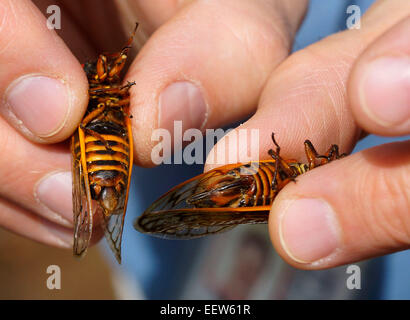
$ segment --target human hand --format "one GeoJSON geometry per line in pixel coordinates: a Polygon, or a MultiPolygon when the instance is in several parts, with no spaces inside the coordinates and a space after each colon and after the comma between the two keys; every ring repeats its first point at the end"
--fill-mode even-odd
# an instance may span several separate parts
{"type": "MultiPolygon", "coordinates": [[[[177,4],[140,1],[131,2],[131,9],[118,8],[122,18],[131,16],[131,24],[138,20],[147,33],[155,32],[132,65],[126,79],[137,83],[131,91],[135,152],[137,164],[151,166],[151,150],[155,142],[151,141],[152,131],[158,127],[171,128],[173,120],[184,120],[184,128],[196,127],[202,129],[222,126],[237,120],[253,112],[266,81],[271,78],[264,92],[265,97],[269,91],[278,93],[285,99],[278,108],[279,95],[269,103],[278,112],[290,107],[288,117],[294,117],[301,106],[307,107],[306,101],[300,103],[305,96],[316,98],[310,102],[310,109],[315,106],[327,116],[326,124],[318,119],[309,128],[301,117],[288,122],[300,131],[288,129],[276,119],[269,118],[269,123],[255,121],[269,101],[260,100],[257,114],[244,126],[267,129],[266,131],[285,132],[288,140],[280,141],[288,155],[300,155],[295,148],[286,148],[292,143],[308,137],[325,149],[329,143],[341,143],[343,151],[354,143],[359,130],[354,124],[350,112],[342,119],[345,131],[333,130],[332,126],[342,120],[334,114],[326,114],[323,108],[329,105],[321,92],[306,92],[298,97],[287,97],[286,91],[280,92],[288,85],[287,92],[292,93],[298,83],[303,84],[303,76],[285,70],[295,58],[295,54],[284,65],[272,72],[287,56],[295,33],[306,9],[306,1],[246,1],[202,2],[181,1],[177,4]],[[272,91],[272,83],[285,73],[289,73],[288,80],[300,80],[296,83],[284,83],[272,91]],[[136,19],[133,15],[137,11],[143,17],[136,19]]],[[[2,214],[0,224],[12,230],[46,243],[71,247],[71,231],[55,224],[68,225],[71,218],[71,185],[68,147],[59,145],[43,146],[28,142],[1,119],[1,137],[14,142],[3,149],[8,156],[0,166],[13,174],[0,173],[4,190],[0,189],[2,214]],[[32,154],[36,161],[27,163],[26,154],[32,154]],[[40,193],[41,182],[48,182],[40,193]],[[39,201],[41,192],[47,196],[39,201]],[[49,174],[56,172],[64,172],[54,176],[49,174]],[[44,203],[53,210],[45,209],[44,203]],[[39,215],[48,220],[39,219],[39,215]]],[[[40,114],[54,115],[47,119],[30,115],[24,125],[33,131],[42,129],[34,135],[26,130],[21,131],[31,141],[49,143],[61,141],[68,137],[78,125],[87,103],[87,83],[79,64],[57,36],[44,29],[45,21],[27,1],[21,1],[21,5],[30,8],[22,15],[14,14],[14,21],[4,34],[13,34],[13,51],[8,45],[10,38],[0,39],[0,48],[5,47],[0,56],[3,65],[19,61],[15,71],[0,74],[0,91],[4,95],[9,84],[21,75],[38,72],[62,79],[67,83],[72,101],[60,108],[54,104],[45,104],[40,114]],[[15,28],[17,19],[27,22],[27,29],[15,28]],[[58,115],[58,110],[66,120],[52,122],[58,115]],[[32,62],[39,59],[37,69],[32,62]],[[43,130],[52,128],[52,134],[43,130]],[[36,41],[30,40],[34,33],[36,41]],[[34,57],[31,62],[26,57],[34,57]]],[[[90,13],[80,14],[81,20],[72,23],[72,32],[63,28],[65,42],[73,49],[77,46],[95,54],[105,49],[104,44],[110,37],[111,24],[104,20],[102,24],[95,24],[105,6],[90,4],[90,13]],[[92,40],[100,39],[101,48],[86,45],[92,40]],[[87,37],[78,25],[87,26],[93,18],[87,37]]],[[[345,61],[347,66],[337,65],[343,73],[341,79],[331,75],[334,86],[326,96],[344,98],[343,88],[350,64],[345,61]]],[[[381,25],[386,29],[405,15],[402,9],[381,25]]],[[[2,116],[18,130],[22,130],[18,123],[11,118],[3,102],[2,116]]],[[[9,9],[11,1],[2,1],[6,13],[22,11],[9,9]]],[[[269,150],[269,140],[261,140],[260,150],[269,150]]],[[[40,96],[46,101],[53,101],[45,95],[52,91],[44,90],[40,96]]],[[[338,110],[346,108],[341,101],[336,101],[338,110]]],[[[307,113],[315,120],[315,111],[307,109],[307,113]]],[[[314,79],[322,79],[318,68],[314,79]]],[[[301,60],[309,63],[313,56],[301,60]]],[[[54,97],[57,104],[65,100],[54,97]]],[[[265,138],[265,130],[261,130],[261,139],[265,138]]],[[[329,60],[325,67],[333,66],[329,60]]],[[[360,43],[355,50],[360,51],[360,43]]]]}
{"type": "MultiPolygon", "coordinates": [[[[154,143],[150,139],[153,130],[158,127],[172,130],[173,120],[185,120],[184,128],[213,128],[222,126],[256,112],[251,118],[238,128],[243,130],[259,129],[259,145],[239,144],[238,155],[253,154],[248,148],[256,148],[260,159],[268,158],[267,150],[272,148],[271,133],[275,132],[283,157],[304,160],[303,140],[310,139],[318,151],[325,152],[331,144],[338,144],[342,153],[351,151],[358,140],[368,133],[392,136],[410,133],[409,120],[408,62],[410,49],[408,44],[410,3],[405,0],[377,1],[361,18],[361,30],[348,30],[333,35],[287,57],[294,33],[304,13],[305,4],[286,2],[290,7],[283,8],[284,1],[236,1],[232,8],[230,2],[194,2],[182,10],[158,30],[143,49],[129,72],[129,78],[139,83],[132,93],[136,107],[133,112],[135,123],[146,123],[146,127],[136,125],[137,156],[139,163],[150,165],[150,152],[154,143]],[[363,72],[381,57],[392,58],[383,69],[363,72]],[[373,80],[363,89],[363,78],[367,75],[373,80]],[[277,4],[273,11],[265,8],[266,3],[277,4]],[[364,109],[364,90],[369,90],[364,109]],[[168,83],[182,81],[172,88],[168,83]]],[[[297,184],[290,183],[279,193],[272,207],[269,224],[272,241],[277,250],[287,262],[299,268],[316,269],[331,267],[408,248],[410,243],[409,192],[409,142],[401,142],[366,150],[316,169],[297,178],[297,184]],[[294,214],[290,214],[290,202],[295,205],[294,214]]],[[[219,160],[227,155],[230,137],[239,134],[236,129],[225,137],[228,143],[216,145],[213,152],[219,160]]],[[[208,163],[207,169],[220,165],[208,163]]]]}
{"type": "Polygon", "coordinates": [[[87,80],[81,66],[64,43],[54,32],[47,29],[45,16],[28,0],[16,1],[0,0],[0,103],[0,145],[2,156],[0,160],[0,226],[38,241],[61,247],[70,247],[72,242],[71,219],[72,221],[70,158],[68,144],[45,145],[62,141],[70,136],[81,119],[88,101],[87,80]]]}
{"type": "MultiPolygon", "coordinates": [[[[406,1],[377,1],[362,17],[360,30],[349,30],[333,35],[291,55],[271,75],[262,93],[256,114],[239,129],[259,128],[260,138],[260,157],[267,158],[266,150],[273,148],[269,136],[273,130],[281,146],[281,155],[285,158],[296,158],[304,162],[303,140],[310,139],[320,153],[324,153],[331,144],[338,144],[342,153],[350,151],[358,139],[368,133],[387,136],[410,135],[410,3],[406,1]]],[[[277,196],[272,207],[269,222],[269,228],[272,241],[279,254],[291,265],[304,269],[322,269],[410,248],[410,144],[408,140],[384,145],[365,150],[313,170],[297,178],[297,183],[289,183],[277,196]]],[[[227,151],[217,145],[215,153],[227,151]]],[[[239,154],[247,152],[239,146],[239,154]]]]}
{"type": "Polygon", "coordinates": [[[2,98],[0,105],[0,143],[3,156],[0,160],[0,226],[38,241],[57,246],[70,248],[72,244],[71,166],[68,144],[63,143],[76,129],[85,111],[88,100],[86,77],[75,55],[91,59],[103,51],[118,50],[127,38],[137,20],[147,34],[152,35],[131,67],[125,80],[137,81],[131,91],[135,155],[138,165],[151,166],[152,131],[158,127],[170,128],[174,120],[184,120],[184,127],[211,128],[230,123],[241,118],[255,109],[259,95],[271,70],[287,56],[295,33],[306,9],[306,1],[222,1],[152,1],[138,0],[126,2],[92,1],[61,1],[62,28],[59,32],[65,42],[52,30],[47,29],[45,15],[47,6],[55,3],[47,0],[29,1],[0,0],[0,94],[2,98]]]}

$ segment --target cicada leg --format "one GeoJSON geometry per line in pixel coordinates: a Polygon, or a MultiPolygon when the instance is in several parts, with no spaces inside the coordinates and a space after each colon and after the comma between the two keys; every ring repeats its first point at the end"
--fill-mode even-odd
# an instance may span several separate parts
{"type": "MultiPolygon", "coordinates": [[[[283,170],[287,177],[282,181],[287,183],[290,181],[296,182],[297,171],[296,173],[293,168],[281,157],[280,156],[280,147],[276,141],[274,135],[274,133],[272,133],[272,140],[275,146],[276,146],[276,150],[270,149],[268,153],[275,161],[275,170],[274,175],[272,181],[272,186],[271,186],[274,191],[276,191],[279,189],[278,186],[277,178],[278,172],[279,169],[283,170]]],[[[285,185],[282,182],[281,185],[285,185]]]]}
{"type": "Polygon", "coordinates": [[[136,84],[135,82],[129,82],[125,85],[120,87],[112,87],[106,88],[102,86],[93,88],[92,87],[89,91],[90,94],[95,94],[114,95],[119,95],[123,96],[128,95],[129,90],[132,86],[136,84]]]}
{"type": "Polygon", "coordinates": [[[316,165],[316,159],[318,158],[318,154],[310,140],[305,140],[304,144],[305,148],[305,153],[308,160],[308,162],[309,170],[314,168],[316,165]]]}
{"type": "Polygon", "coordinates": [[[323,162],[323,160],[322,160],[322,164],[328,163],[329,162],[343,157],[347,155],[346,153],[340,154],[339,153],[339,149],[338,145],[333,144],[325,154],[324,156],[318,156],[318,158],[321,158],[327,161],[323,162]]]}
{"type": "Polygon", "coordinates": [[[344,154],[339,154],[339,150],[338,145],[333,144],[324,155],[319,155],[310,141],[311,140],[306,140],[304,143],[306,156],[308,160],[309,170],[314,168],[317,166],[316,163],[316,159],[321,159],[321,161],[320,165],[322,165],[339,158],[346,156],[345,152],[344,154]]]}
{"type": "Polygon", "coordinates": [[[91,112],[82,120],[81,125],[84,127],[91,121],[101,115],[105,109],[106,105],[103,103],[99,103],[96,109],[91,112]]]}
{"type": "Polygon", "coordinates": [[[107,56],[113,58],[117,58],[127,54],[129,49],[131,49],[131,45],[135,36],[136,32],[138,28],[139,24],[137,21],[134,29],[130,37],[127,41],[123,48],[122,48],[120,52],[112,53],[108,54],[107,52],[106,55],[107,56]]]}
{"type": "Polygon", "coordinates": [[[101,115],[105,109],[105,105],[104,103],[100,103],[97,108],[88,114],[83,120],[80,124],[80,128],[86,132],[90,135],[94,136],[94,137],[102,142],[106,148],[108,150],[112,151],[112,150],[107,141],[97,132],[88,128],[86,128],[86,125],[91,121],[101,115]]]}
{"type": "Polygon", "coordinates": [[[126,44],[118,55],[118,56],[113,63],[111,67],[111,69],[108,74],[108,77],[111,79],[117,77],[123,68],[125,64],[127,58],[128,50],[131,48],[130,45],[132,42],[139,24],[137,22],[133,32],[128,40],[126,44]]]}
{"type": "Polygon", "coordinates": [[[107,64],[107,59],[105,55],[101,54],[98,59],[97,62],[96,69],[97,73],[95,77],[95,80],[99,82],[101,82],[105,80],[108,74],[107,73],[108,69],[107,64]]]}

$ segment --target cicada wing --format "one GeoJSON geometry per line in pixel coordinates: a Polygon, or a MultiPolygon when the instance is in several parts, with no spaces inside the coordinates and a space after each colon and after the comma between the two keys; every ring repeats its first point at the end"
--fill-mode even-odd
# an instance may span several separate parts
{"type": "Polygon", "coordinates": [[[125,181],[126,185],[126,193],[122,200],[122,205],[119,209],[108,216],[102,214],[103,218],[103,225],[105,237],[108,243],[118,262],[121,264],[121,250],[122,238],[124,223],[128,200],[130,184],[131,177],[133,164],[133,142],[131,128],[131,124],[128,116],[126,122],[127,131],[128,135],[129,153],[128,166],[128,176],[125,181]]]}
{"type": "Polygon", "coordinates": [[[151,205],[145,212],[153,212],[157,211],[173,209],[179,206],[179,205],[184,206],[186,205],[186,201],[189,197],[193,195],[196,188],[199,184],[199,180],[195,179],[191,179],[175,187],[162,196],[151,205]]]}
{"type": "Polygon", "coordinates": [[[144,213],[152,212],[169,210],[173,209],[188,208],[194,207],[190,205],[187,200],[200,190],[201,186],[205,184],[213,178],[222,176],[226,172],[221,172],[221,170],[214,169],[208,172],[201,174],[186,181],[176,186],[170,190],[154,202],[144,213]]]}
{"type": "Polygon", "coordinates": [[[139,231],[164,238],[175,239],[190,239],[227,231],[240,224],[252,224],[267,223],[269,214],[270,206],[257,206],[259,207],[221,208],[198,208],[169,210],[150,212],[146,212],[136,220],[134,227],[139,231]]]}
{"type": "Polygon", "coordinates": [[[73,254],[81,257],[85,255],[92,235],[93,219],[91,204],[91,199],[89,190],[88,179],[85,179],[86,175],[86,170],[84,170],[82,161],[81,160],[81,145],[78,133],[73,136],[71,141],[72,161],[72,189],[73,209],[74,231],[73,254]]]}
{"type": "Polygon", "coordinates": [[[123,214],[112,215],[107,217],[103,214],[103,225],[105,237],[108,243],[110,248],[114,254],[118,262],[121,263],[121,248],[123,228],[125,215],[125,210],[123,214]]]}
{"type": "MultiPolygon", "coordinates": [[[[173,188],[153,203],[134,224],[135,228],[141,232],[168,238],[186,239],[199,237],[228,230],[239,224],[266,223],[270,206],[255,206],[243,207],[237,200],[241,197],[241,186],[246,186],[249,181],[249,175],[238,174],[235,179],[229,174],[243,167],[241,163],[217,168],[186,181],[173,188]],[[230,190],[234,193],[226,193],[222,193],[230,190]]],[[[250,173],[254,173],[256,169],[252,166],[245,166],[250,173]]]]}

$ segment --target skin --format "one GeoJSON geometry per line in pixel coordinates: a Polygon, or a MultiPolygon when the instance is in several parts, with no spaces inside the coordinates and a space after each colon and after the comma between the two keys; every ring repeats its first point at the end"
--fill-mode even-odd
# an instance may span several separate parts
{"type": "MultiPolygon", "coordinates": [[[[70,171],[70,157],[68,145],[64,142],[76,129],[87,106],[87,81],[79,61],[105,51],[115,51],[122,45],[136,20],[140,22],[141,30],[148,39],[131,65],[125,79],[136,82],[131,91],[131,107],[136,165],[151,167],[152,129],[171,126],[173,120],[179,120],[178,109],[171,115],[160,114],[161,92],[175,82],[187,81],[197,87],[205,103],[192,105],[192,100],[186,100],[192,114],[186,126],[203,129],[220,127],[254,114],[240,129],[259,129],[260,144],[256,146],[261,160],[268,157],[266,151],[272,147],[270,137],[273,130],[282,148],[282,157],[304,160],[303,141],[310,138],[318,151],[324,152],[333,143],[338,144],[342,152],[350,152],[358,139],[368,133],[390,136],[410,134],[410,119],[408,111],[399,121],[391,121],[395,111],[383,122],[369,109],[377,105],[396,106],[395,97],[400,96],[402,101],[409,101],[409,71],[399,67],[393,68],[400,74],[390,86],[384,82],[373,84],[372,90],[365,90],[362,85],[368,69],[376,59],[381,57],[410,59],[410,45],[408,38],[410,27],[410,3],[406,0],[377,1],[363,16],[360,30],[348,30],[329,36],[289,56],[294,36],[305,15],[308,1],[252,0],[200,1],[142,0],[128,1],[129,7],[116,7],[115,2],[88,1],[82,5],[74,1],[60,1],[72,14],[63,16],[63,28],[58,34],[45,28],[45,9],[53,1],[0,0],[0,143],[2,150],[0,161],[0,226],[29,238],[51,245],[68,248],[72,246],[70,171]],[[52,90],[44,90],[40,115],[28,107],[14,114],[10,105],[14,101],[24,101],[29,107],[35,104],[23,100],[16,94],[10,99],[12,89],[20,78],[35,74],[57,79],[68,88],[59,96],[52,90]],[[66,172],[56,184],[41,184],[55,172],[66,172]],[[103,20],[116,11],[118,19],[103,20]],[[23,111],[27,120],[19,123],[23,111]],[[400,77],[401,70],[408,75],[400,77]]],[[[321,269],[410,248],[410,189],[408,184],[410,171],[410,145],[408,141],[366,150],[311,171],[283,189],[272,207],[269,223],[269,231],[275,248],[287,262],[298,268],[321,269]],[[283,242],[280,219],[293,199],[321,199],[332,212],[337,250],[323,258],[307,262],[296,259],[283,242]]],[[[224,148],[216,146],[216,152],[227,152],[224,148]]]]}

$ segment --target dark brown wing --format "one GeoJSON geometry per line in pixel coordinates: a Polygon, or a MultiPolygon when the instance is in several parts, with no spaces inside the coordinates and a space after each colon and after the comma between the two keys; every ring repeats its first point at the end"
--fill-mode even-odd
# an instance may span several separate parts
{"type": "Polygon", "coordinates": [[[135,228],[141,232],[146,233],[165,238],[174,239],[187,239],[196,238],[229,230],[234,227],[241,224],[250,224],[267,223],[269,214],[270,206],[260,206],[258,207],[222,208],[203,208],[181,209],[152,212],[145,212],[134,224],[135,228]]]}
{"type": "Polygon", "coordinates": [[[81,145],[78,131],[72,138],[71,142],[72,162],[72,177],[73,209],[74,231],[73,254],[81,257],[85,255],[92,235],[93,217],[91,211],[91,200],[88,182],[84,180],[86,170],[83,169],[83,164],[81,160],[81,145]]]}
{"type": "Polygon", "coordinates": [[[144,212],[146,213],[169,210],[173,209],[182,208],[186,208],[190,207],[186,200],[193,196],[200,186],[206,180],[212,177],[219,174],[211,172],[202,174],[184,182],[173,188],[158,199],[144,212]]]}

